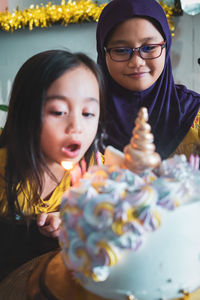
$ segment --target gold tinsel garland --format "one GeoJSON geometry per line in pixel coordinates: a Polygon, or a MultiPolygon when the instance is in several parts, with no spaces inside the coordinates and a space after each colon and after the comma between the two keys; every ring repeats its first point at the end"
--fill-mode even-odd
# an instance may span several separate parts
{"type": "MultiPolygon", "coordinates": [[[[8,11],[4,12],[0,12],[0,29],[6,31],[12,31],[17,30],[22,28],[29,27],[29,30],[33,30],[34,27],[48,27],[56,23],[60,23],[66,26],[71,23],[88,22],[97,22],[102,10],[108,3],[98,5],[91,0],[86,0],[74,1],[70,0],[65,4],[65,0],[61,0],[61,5],[53,5],[49,2],[46,6],[43,5],[34,7],[32,4],[29,9],[23,10],[25,11],[16,10],[12,13],[8,11]]],[[[163,8],[167,16],[170,28],[173,36],[174,28],[174,24],[171,18],[173,14],[174,7],[166,4],[161,0],[159,2],[163,8]]]]}

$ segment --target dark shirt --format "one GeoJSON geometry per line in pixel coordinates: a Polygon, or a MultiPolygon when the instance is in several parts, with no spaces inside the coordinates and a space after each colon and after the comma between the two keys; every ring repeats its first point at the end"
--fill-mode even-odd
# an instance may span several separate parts
{"type": "Polygon", "coordinates": [[[17,268],[24,263],[33,258],[43,254],[49,251],[55,250],[59,248],[59,244],[57,238],[49,238],[41,234],[39,231],[35,221],[32,221],[29,227],[26,223],[12,224],[0,218],[0,235],[1,239],[0,248],[0,280],[1,280],[12,271],[17,268]]]}

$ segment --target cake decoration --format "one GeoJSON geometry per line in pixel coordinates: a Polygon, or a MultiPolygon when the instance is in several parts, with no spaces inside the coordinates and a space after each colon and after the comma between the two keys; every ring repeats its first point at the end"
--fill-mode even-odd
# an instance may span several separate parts
{"type": "Polygon", "coordinates": [[[111,146],[108,146],[105,150],[105,165],[116,165],[116,164],[122,168],[127,168],[133,172],[139,174],[150,170],[155,168],[159,166],[161,162],[161,159],[159,154],[155,152],[155,146],[153,143],[154,138],[151,132],[151,126],[147,123],[148,119],[148,113],[146,108],[142,107],[139,112],[137,118],[135,122],[135,127],[133,130],[133,135],[131,139],[129,144],[124,148],[124,153],[118,150],[111,146]]]}
{"type": "Polygon", "coordinates": [[[88,170],[75,186],[71,188],[64,194],[61,207],[61,217],[62,221],[60,239],[63,259],[68,269],[72,270],[76,279],[87,289],[91,292],[107,299],[119,300],[124,299],[153,300],[164,299],[179,299],[188,293],[192,292],[200,287],[200,238],[200,207],[200,171],[188,162],[184,155],[177,155],[161,162],[159,156],[155,155],[156,159],[152,159],[150,164],[143,163],[143,158],[140,152],[142,169],[133,163],[139,151],[154,156],[155,150],[150,144],[154,143],[147,123],[146,111],[142,110],[137,121],[138,130],[133,132],[133,137],[129,146],[125,151],[125,157],[116,151],[109,150],[112,160],[112,164],[107,160],[107,165],[93,166],[88,170]],[[145,147],[138,150],[135,144],[140,145],[139,140],[146,135],[145,147]],[[138,131],[146,132],[138,138],[134,139],[138,135],[138,131]],[[116,158],[119,154],[119,166],[116,158]],[[124,163],[126,159],[129,154],[128,162],[124,163]],[[124,167],[129,167],[133,172],[124,167]]]}
{"type": "Polygon", "coordinates": [[[161,159],[159,154],[155,152],[155,146],[153,143],[154,138],[151,132],[151,126],[147,123],[148,119],[148,112],[146,107],[142,107],[139,112],[137,117],[135,121],[135,127],[133,130],[133,136],[130,141],[130,144],[124,148],[125,158],[125,166],[132,171],[136,173],[140,173],[149,168],[153,169],[159,166],[161,162],[161,159]]]}
{"type": "Polygon", "coordinates": [[[175,158],[164,161],[157,173],[158,177],[154,181],[147,184],[138,175],[133,173],[128,170],[105,166],[92,167],[80,181],[80,185],[72,188],[64,195],[62,204],[61,213],[63,224],[63,228],[61,240],[63,251],[65,254],[66,262],[69,268],[79,272],[80,270],[85,276],[89,276],[98,281],[105,280],[109,274],[109,267],[116,263],[123,249],[130,249],[135,251],[140,247],[148,232],[156,230],[160,225],[162,221],[162,209],[171,210],[197,196],[199,192],[200,175],[196,173],[188,182],[188,178],[192,173],[192,169],[182,157],[175,156],[175,158]],[[181,171],[181,178],[177,178],[178,170],[181,171]],[[174,165],[178,166],[175,174],[174,169],[174,165]],[[162,174],[161,178],[158,174],[162,174]]]}

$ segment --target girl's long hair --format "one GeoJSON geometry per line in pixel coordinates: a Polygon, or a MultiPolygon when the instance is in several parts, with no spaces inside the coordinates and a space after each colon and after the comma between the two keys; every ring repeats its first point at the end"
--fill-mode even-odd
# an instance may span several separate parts
{"type": "Polygon", "coordinates": [[[102,142],[104,115],[104,83],[102,74],[99,68],[94,61],[82,53],[71,53],[65,50],[49,50],[35,55],[26,61],[19,70],[14,80],[11,93],[7,118],[4,128],[0,137],[0,148],[7,148],[7,157],[5,171],[6,192],[8,203],[8,215],[15,220],[17,215],[22,216],[17,198],[19,193],[26,191],[25,197],[30,197],[30,206],[34,203],[38,202],[43,186],[43,176],[45,170],[53,177],[47,167],[40,145],[40,138],[42,126],[43,109],[47,90],[51,84],[65,72],[80,65],[84,65],[92,71],[98,81],[100,93],[100,119],[96,138],[85,154],[85,159],[88,167],[88,165],[92,155],[97,152],[102,142]]]}

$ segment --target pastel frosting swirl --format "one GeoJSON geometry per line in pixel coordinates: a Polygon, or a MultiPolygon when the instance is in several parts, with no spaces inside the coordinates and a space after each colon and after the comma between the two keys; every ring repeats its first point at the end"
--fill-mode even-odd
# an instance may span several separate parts
{"type": "Polygon", "coordinates": [[[118,262],[123,251],[129,249],[136,252],[150,233],[158,228],[162,223],[162,214],[164,209],[169,210],[174,209],[199,195],[200,189],[200,171],[194,172],[183,156],[175,156],[174,158],[164,161],[155,173],[144,173],[140,176],[128,170],[122,169],[116,166],[96,166],[89,169],[89,170],[80,181],[78,185],[71,188],[64,194],[61,207],[61,214],[62,222],[61,227],[60,242],[64,261],[68,268],[74,271],[76,277],[82,281],[87,277],[91,278],[95,281],[104,281],[109,275],[110,267],[118,262]]]}

